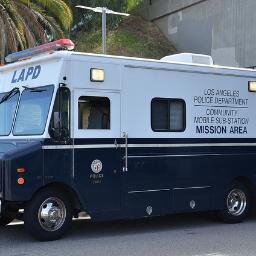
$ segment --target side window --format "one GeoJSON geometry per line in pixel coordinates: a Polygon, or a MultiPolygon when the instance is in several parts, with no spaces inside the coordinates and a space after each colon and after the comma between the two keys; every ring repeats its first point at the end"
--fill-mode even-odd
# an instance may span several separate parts
{"type": "Polygon", "coordinates": [[[185,102],[181,99],[172,99],[156,98],[152,100],[151,105],[151,126],[153,131],[162,132],[183,132],[185,129],[186,121],[185,123],[186,117],[185,102]]]}
{"type": "Polygon", "coordinates": [[[105,97],[85,96],[81,96],[78,101],[78,128],[81,129],[102,129],[109,130],[110,128],[110,102],[109,98],[105,97]]]}
{"type": "Polygon", "coordinates": [[[50,136],[56,139],[56,138],[60,140],[64,139],[70,136],[70,91],[68,88],[64,87],[60,87],[56,95],[55,101],[51,118],[50,123],[49,130],[50,136]]]}

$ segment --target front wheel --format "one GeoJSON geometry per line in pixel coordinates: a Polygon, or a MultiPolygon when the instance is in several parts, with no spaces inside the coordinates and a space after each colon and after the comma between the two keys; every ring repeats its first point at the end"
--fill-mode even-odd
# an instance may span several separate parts
{"type": "Polygon", "coordinates": [[[0,220],[0,227],[4,227],[13,221],[15,219],[13,217],[9,217],[5,216],[7,217],[1,217],[0,220]]]}
{"type": "Polygon", "coordinates": [[[248,190],[243,184],[239,183],[234,183],[228,190],[225,196],[225,208],[222,210],[218,212],[218,215],[221,220],[227,223],[238,223],[244,220],[248,215],[250,211],[251,205],[251,203],[250,194],[248,190]]]}
{"type": "Polygon", "coordinates": [[[32,199],[25,209],[24,216],[24,222],[25,226],[29,233],[37,239],[43,241],[55,240],[59,238],[66,232],[72,221],[72,209],[71,204],[67,197],[62,193],[58,190],[53,188],[49,188],[41,191],[32,199]]]}

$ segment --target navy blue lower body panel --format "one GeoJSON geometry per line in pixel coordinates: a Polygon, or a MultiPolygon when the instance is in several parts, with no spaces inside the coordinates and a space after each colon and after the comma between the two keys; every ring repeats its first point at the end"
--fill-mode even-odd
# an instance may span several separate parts
{"type": "Polygon", "coordinates": [[[255,164],[256,154],[256,146],[246,146],[242,143],[256,143],[252,140],[178,140],[128,139],[128,170],[125,169],[125,154],[124,141],[120,139],[87,139],[83,140],[75,140],[74,151],[74,185],[83,199],[86,210],[94,220],[101,219],[134,218],[162,215],[174,213],[217,210],[224,208],[224,194],[234,179],[245,177],[254,188],[256,181],[256,168],[255,164]],[[99,163],[99,172],[93,170],[94,163],[99,163]]]}

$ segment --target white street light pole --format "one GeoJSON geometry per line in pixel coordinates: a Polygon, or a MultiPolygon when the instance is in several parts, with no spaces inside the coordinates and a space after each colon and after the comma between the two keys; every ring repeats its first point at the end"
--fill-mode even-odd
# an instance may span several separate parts
{"type": "Polygon", "coordinates": [[[117,12],[107,9],[109,8],[103,7],[98,7],[94,8],[80,5],[75,6],[78,8],[87,9],[98,13],[102,13],[102,50],[103,54],[106,54],[107,52],[107,29],[106,24],[107,14],[117,15],[124,16],[128,16],[131,14],[117,12]]]}
{"type": "Polygon", "coordinates": [[[103,54],[106,54],[107,52],[107,35],[106,20],[107,16],[106,13],[106,8],[102,8],[102,50],[103,54]]]}

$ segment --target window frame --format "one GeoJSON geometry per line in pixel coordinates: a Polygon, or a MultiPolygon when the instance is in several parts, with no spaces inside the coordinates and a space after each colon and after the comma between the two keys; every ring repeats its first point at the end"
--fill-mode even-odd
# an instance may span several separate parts
{"type": "MultiPolygon", "coordinates": [[[[69,104],[68,109],[69,113],[68,126],[68,136],[71,137],[72,127],[71,121],[72,119],[72,108],[71,110],[72,102],[71,91],[69,87],[65,86],[59,86],[56,91],[54,98],[52,98],[52,104],[51,112],[49,109],[49,117],[48,130],[48,134],[50,138],[52,138],[50,134],[51,124],[54,117],[53,118],[54,112],[55,104],[57,100],[57,96],[59,98],[58,101],[58,107],[60,110],[60,100],[61,94],[60,96],[61,90],[67,90],[68,92],[68,96],[69,104]]],[[[60,111],[59,113],[61,113],[60,111]]]]}
{"type": "Polygon", "coordinates": [[[111,121],[111,98],[106,96],[100,96],[84,95],[80,95],[78,98],[78,105],[77,107],[78,111],[77,115],[78,113],[78,120],[77,129],[81,131],[110,131],[111,129],[112,124],[111,121]],[[79,119],[80,115],[79,108],[79,101],[82,97],[93,98],[102,98],[102,99],[104,98],[108,100],[109,106],[109,128],[79,128],[79,124],[80,120],[79,119]]]}
{"type": "Polygon", "coordinates": [[[25,89],[21,92],[20,92],[18,108],[16,110],[15,118],[12,129],[12,134],[14,137],[31,136],[31,137],[40,136],[44,135],[46,131],[48,128],[48,120],[51,113],[50,114],[51,108],[51,104],[52,106],[53,99],[55,96],[55,85],[53,84],[48,84],[46,85],[28,88],[31,89],[36,89],[41,88],[39,89],[46,87],[53,87],[53,89],[50,101],[49,102],[48,112],[45,123],[44,129],[41,134],[16,134],[14,133],[17,119],[18,115],[18,113],[21,103],[21,99],[23,92],[25,92],[26,89],[25,89]]]}
{"type": "MultiPolygon", "coordinates": [[[[15,109],[12,120],[11,126],[8,134],[4,135],[1,135],[0,133],[0,137],[7,137],[11,135],[13,130],[16,119],[16,116],[19,106],[21,94],[20,90],[18,89],[17,91],[19,95],[18,96],[15,109]]],[[[5,94],[9,92],[2,92],[0,94],[4,94],[5,93],[5,94]]]]}
{"type": "MultiPolygon", "coordinates": [[[[186,129],[186,103],[184,99],[178,98],[168,98],[156,97],[151,100],[151,127],[152,131],[157,132],[184,132],[186,129]],[[182,102],[183,104],[183,129],[181,130],[174,130],[170,129],[166,130],[162,130],[153,128],[153,122],[152,124],[153,118],[153,104],[155,101],[159,101],[159,100],[163,101],[167,101],[168,102],[168,106],[170,106],[170,102],[182,102]]],[[[168,122],[170,125],[170,108],[168,108],[168,122]]]]}

